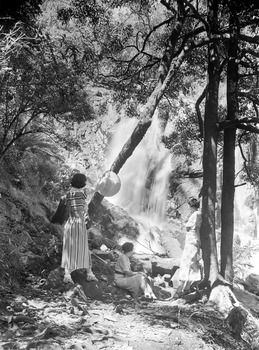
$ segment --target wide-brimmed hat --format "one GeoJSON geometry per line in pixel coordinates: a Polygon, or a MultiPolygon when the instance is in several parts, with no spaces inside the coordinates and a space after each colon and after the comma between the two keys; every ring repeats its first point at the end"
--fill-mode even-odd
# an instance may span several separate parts
{"type": "Polygon", "coordinates": [[[86,184],[87,177],[83,174],[81,173],[77,173],[75,174],[74,174],[70,182],[72,187],[79,188],[77,189],[83,188],[86,184]]]}
{"type": "Polygon", "coordinates": [[[117,174],[111,171],[108,171],[104,173],[103,176],[96,187],[96,191],[98,191],[101,195],[105,197],[109,197],[113,196],[118,193],[121,187],[121,183],[120,179],[117,174]]]}

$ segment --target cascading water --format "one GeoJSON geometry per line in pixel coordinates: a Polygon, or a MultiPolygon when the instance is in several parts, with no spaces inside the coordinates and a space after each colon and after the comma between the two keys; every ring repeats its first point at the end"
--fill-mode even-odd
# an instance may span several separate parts
{"type": "MultiPolygon", "coordinates": [[[[121,207],[128,212],[129,215],[139,222],[143,230],[147,232],[152,227],[158,227],[163,223],[165,215],[167,194],[168,194],[168,182],[171,169],[171,158],[170,153],[164,146],[161,141],[162,130],[161,130],[159,118],[154,116],[152,123],[146,134],[131,156],[126,162],[118,174],[121,180],[121,188],[118,194],[113,197],[109,198],[112,203],[121,207]]],[[[114,161],[121,149],[132,133],[138,121],[132,118],[121,122],[118,126],[114,134],[110,147],[110,165],[114,161]]]]}
{"type": "MultiPolygon", "coordinates": [[[[258,243],[259,235],[259,197],[258,188],[248,182],[245,183],[241,175],[241,171],[244,167],[244,159],[241,154],[239,149],[236,149],[236,174],[239,174],[236,178],[235,198],[234,207],[235,208],[234,212],[235,216],[234,234],[239,237],[241,247],[247,247],[247,252],[246,256],[249,266],[249,273],[259,275],[259,241],[258,243]]],[[[249,151],[246,150],[248,159],[249,151]]]]}
{"type": "Polygon", "coordinates": [[[255,186],[254,186],[248,182],[246,184],[240,175],[239,175],[241,171],[244,167],[244,160],[241,155],[241,154],[238,148],[236,151],[236,174],[238,174],[236,178],[235,199],[235,212],[235,233],[242,237],[244,241],[256,238],[259,227],[258,222],[258,192],[255,186]]]}

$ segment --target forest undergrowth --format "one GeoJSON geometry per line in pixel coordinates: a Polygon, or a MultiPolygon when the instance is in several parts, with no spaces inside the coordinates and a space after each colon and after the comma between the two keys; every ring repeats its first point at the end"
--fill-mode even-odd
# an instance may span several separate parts
{"type": "Polygon", "coordinates": [[[140,298],[137,303],[113,284],[113,275],[107,275],[107,269],[105,274],[95,271],[99,281],[93,283],[92,288],[100,288],[102,295],[102,300],[97,300],[85,296],[80,285],[67,285],[61,284],[59,289],[44,289],[40,279],[31,277],[29,282],[24,288],[11,290],[2,296],[0,306],[1,341],[0,345],[2,349],[88,349],[92,350],[103,349],[122,349],[131,350],[136,349],[143,350],[151,348],[155,350],[164,349],[176,349],[185,350],[189,349],[224,350],[242,350],[257,349],[257,347],[247,343],[241,339],[234,336],[223,317],[212,305],[205,303],[205,299],[188,304],[185,299],[147,301],[140,298]]]}

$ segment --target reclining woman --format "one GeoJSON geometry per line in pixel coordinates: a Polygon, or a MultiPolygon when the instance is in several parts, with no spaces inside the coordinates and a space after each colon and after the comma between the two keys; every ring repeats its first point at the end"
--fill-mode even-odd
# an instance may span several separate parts
{"type": "Polygon", "coordinates": [[[115,268],[115,284],[122,289],[129,291],[131,295],[135,300],[140,294],[144,294],[145,297],[149,299],[157,299],[153,292],[146,274],[143,272],[132,272],[130,264],[130,258],[133,254],[134,245],[130,242],[127,242],[122,245],[122,253],[119,257],[116,263],[115,268]]]}

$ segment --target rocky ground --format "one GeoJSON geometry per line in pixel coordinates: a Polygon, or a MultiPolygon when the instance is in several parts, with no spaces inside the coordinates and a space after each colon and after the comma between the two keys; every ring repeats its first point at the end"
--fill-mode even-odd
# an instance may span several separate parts
{"type": "Polygon", "coordinates": [[[169,295],[164,291],[160,300],[148,301],[140,299],[136,303],[125,293],[114,286],[112,275],[101,272],[97,273],[98,282],[86,282],[85,285],[57,283],[53,285],[32,277],[25,289],[13,290],[1,295],[0,308],[0,349],[36,349],[42,350],[85,349],[90,350],[105,349],[114,350],[118,349],[123,350],[137,349],[142,350],[176,349],[180,350],[199,349],[213,350],[226,349],[244,350],[257,349],[240,339],[236,339],[230,331],[222,316],[203,300],[188,304],[185,299],[173,300],[162,299],[169,295]],[[85,295],[84,290],[90,297],[85,295]]]}

